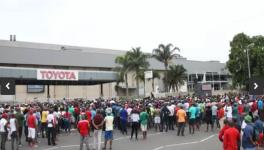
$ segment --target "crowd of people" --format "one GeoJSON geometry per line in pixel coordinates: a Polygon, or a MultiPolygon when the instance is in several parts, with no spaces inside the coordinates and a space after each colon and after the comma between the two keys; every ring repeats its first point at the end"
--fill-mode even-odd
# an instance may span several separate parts
{"type": "Polygon", "coordinates": [[[29,147],[37,147],[39,138],[47,138],[47,145],[56,146],[57,135],[62,133],[70,135],[73,129],[77,129],[80,135],[80,149],[83,150],[83,144],[85,144],[87,150],[90,149],[88,142],[90,138],[93,139],[92,148],[97,150],[106,149],[108,142],[110,150],[112,149],[113,135],[113,129],[119,130],[124,135],[128,134],[127,128],[131,128],[130,140],[138,140],[138,133],[140,128],[142,132],[143,140],[147,140],[147,131],[152,128],[157,132],[166,132],[176,130],[176,136],[185,136],[185,128],[188,124],[189,134],[193,134],[202,129],[201,125],[205,124],[205,132],[214,131],[219,130],[219,139],[223,144],[223,150],[238,150],[241,146],[246,150],[253,150],[259,147],[263,146],[263,123],[264,109],[262,97],[233,96],[223,95],[224,96],[202,97],[204,98],[182,96],[176,97],[169,97],[156,99],[152,98],[148,98],[140,100],[134,100],[98,99],[91,101],[78,99],[70,101],[64,100],[53,103],[37,103],[10,105],[2,105],[0,108],[1,117],[0,124],[1,150],[5,150],[7,140],[11,139],[11,148],[18,150],[22,144],[26,146],[25,142],[21,140],[23,134],[29,147]],[[103,132],[104,134],[105,143],[101,147],[101,138],[103,132]]]}

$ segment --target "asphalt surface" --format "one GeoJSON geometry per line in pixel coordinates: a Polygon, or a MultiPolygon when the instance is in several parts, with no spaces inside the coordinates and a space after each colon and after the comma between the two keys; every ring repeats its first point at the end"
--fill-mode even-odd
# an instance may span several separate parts
{"type": "MultiPolygon", "coordinates": [[[[167,132],[155,132],[153,129],[148,131],[148,136],[147,140],[142,140],[142,134],[143,133],[139,132],[139,139],[137,140],[134,139],[130,140],[130,129],[128,128],[128,135],[123,135],[117,130],[114,131],[114,139],[112,149],[115,150],[177,150],[175,149],[184,150],[222,150],[222,145],[219,141],[217,136],[218,130],[214,131],[205,132],[205,130],[203,127],[200,131],[196,131],[194,135],[190,135],[188,132],[188,128],[185,129],[185,137],[177,136],[176,130],[173,131],[171,130],[167,132]]],[[[47,146],[47,139],[40,138],[38,139],[39,143],[37,148],[29,148],[27,144],[23,138],[22,142],[23,146],[18,149],[25,150],[29,149],[44,150],[79,150],[79,135],[77,131],[73,131],[70,135],[63,133],[58,136],[57,146],[47,146]]],[[[11,145],[10,147],[11,142],[9,141],[6,145],[7,150],[11,150],[11,145]]],[[[89,138],[90,148],[92,148],[92,138],[93,137],[89,138]]],[[[83,149],[86,149],[85,144],[83,149]]],[[[103,142],[103,136],[102,139],[103,142]]],[[[109,144],[108,147],[109,149],[109,144]]]]}

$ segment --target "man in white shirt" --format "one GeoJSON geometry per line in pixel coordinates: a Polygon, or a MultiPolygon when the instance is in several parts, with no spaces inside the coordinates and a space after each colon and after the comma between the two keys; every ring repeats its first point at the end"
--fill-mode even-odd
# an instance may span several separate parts
{"type": "Polygon", "coordinates": [[[53,110],[52,110],[50,111],[49,112],[49,113],[47,117],[47,131],[48,141],[48,145],[51,145],[51,142],[53,146],[57,145],[55,143],[55,130],[56,122],[55,118],[53,114],[53,110]]]}
{"type": "Polygon", "coordinates": [[[138,129],[140,117],[139,118],[139,114],[134,108],[131,113],[131,120],[132,124],[131,137],[130,139],[134,138],[133,137],[134,131],[135,133],[136,141],[138,138],[137,139],[138,133],[138,129]]]}
{"type": "Polygon", "coordinates": [[[170,103],[167,107],[170,112],[169,116],[168,120],[169,118],[169,130],[174,130],[174,124],[173,126],[174,121],[173,123],[174,115],[174,108],[170,103]]]}
{"type": "Polygon", "coordinates": [[[228,120],[232,120],[232,107],[230,103],[228,103],[228,104],[225,108],[225,116],[226,116],[228,120]]]}
{"type": "Polygon", "coordinates": [[[104,120],[105,122],[105,137],[104,148],[102,149],[106,149],[107,142],[109,141],[110,143],[110,149],[112,149],[113,133],[113,126],[114,116],[113,118],[112,113],[107,113],[107,115],[104,120]]]}
{"type": "Polygon", "coordinates": [[[4,113],[3,112],[2,117],[0,121],[0,128],[1,142],[1,150],[5,150],[5,146],[7,138],[8,133],[7,126],[8,121],[7,120],[8,117],[6,113],[4,113]]]}
{"type": "Polygon", "coordinates": [[[14,150],[14,142],[16,139],[16,150],[18,150],[18,135],[17,131],[18,127],[17,119],[16,119],[14,114],[9,115],[11,116],[10,121],[9,120],[10,124],[11,139],[11,149],[14,150]]]}

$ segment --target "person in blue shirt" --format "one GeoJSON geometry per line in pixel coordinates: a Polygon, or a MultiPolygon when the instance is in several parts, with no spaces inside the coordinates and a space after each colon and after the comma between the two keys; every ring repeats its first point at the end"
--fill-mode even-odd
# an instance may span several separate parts
{"type": "Polygon", "coordinates": [[[263,103],[262,99],[259,99],[257,104],[258,106],[258,110],[263,110],[263,103]]]}
{"type": "Polygon", "coordinates": [[[123,108],[125,107],[121,108],[120,113],[121,128],[121,131],[124,136],[124,134],[125,132],[127,136],[127,122],[128,114],[126,110],[123,108]]]}
{"type": "Polygon", "coordinates": [[[254,129],[252,122],[252,117],[248,115],[244,117],[244,119],[247,125],[246,126],[243,131],[244,133],[243,132],[242,142],[242,146],[244,149],[245,150],[256,150],[256,143],[253,139],[254,129]]]}
{"type": "Polygon", "coordinates": [[[258,132],[258,133],[262,133],[263,131],[263,120],[262,122],[258,116],[255,117],[255,121],[254,125],[258,132]]]}
{"type": "Polygon", "coordinates": [[[196,116],[196,112],[197,110],[194,105],[196,104],[192,104],[190,108],[189,109],[189,132],[190,134],[194,134],[195,124],[196,116]]]}
{"type": "Polygon", "coordinates": [[[200,130],[201,116],[201,111],[200,107],[196,104],[195,103],[196,113],[196,127],[198,131],[200,130]]]}

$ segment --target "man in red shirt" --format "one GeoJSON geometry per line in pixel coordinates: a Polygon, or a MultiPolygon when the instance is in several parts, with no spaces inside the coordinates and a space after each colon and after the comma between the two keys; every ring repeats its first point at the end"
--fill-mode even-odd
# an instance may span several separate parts
{"type": "Polygon", "coordinates": [[[240,116],[242,116],[244,112],[244,105],[243,104],[239,104],[238,107],[238,112],[240,116]]]}
{"type": "MultiPolygon", "coordinates": [[[[87,119],[90,125],[92,125],[91,122],[92,115],[90,110],[88,106],[86,109],[86,113],[85,111],[87,119]]],[[[90,137],[90,133],[89,131],[89,135],[90,137]]]]}
{"type": "Polygon", "coordinates": [[[85,119],[85,115],[82,115],[81,118],[82,120],[79,121],[77,127],[80,134],[80,150],[84,149],[83,148],[83,143],[87,144],[86,145],[86,149],[89,150],[88,136],[89,128],[89,124],[88,120],[85,119]]]}
{"type": "Polygon", "coordinates": [[[34,111],[30,110],[27,120],[28,130],[28,137],[29,141],[28,141],[30,146],[32,147],[34,147],[32,146],[37,147],[35,144],[36,127],[37,126],[36,123],[36,119],[34,115],[33,116],[33,112],[34,111]]]}
{"type": "Polygon", "coordinates": [[[76,128],[78,121],[79,123],[80,117],[79,119],[80,112],[80,110],[77,104],[74,108],[74,114],[75,122],[75,126],[76,128]]]}
{"type": "Polygon", "coordinates": [[[224,109],[221,105],[220,107],[217,111],[217,118],[220,128],[219,126],[220,130],[223,126],[224,116],[225,111],[224,113],[224,109]]]}
{"type": "Polygon", "coordinates": [[[233,121],[229,121],[229,127],[224,133],[224,139],[223,146],[224,150],[238,150],[238,144],[240,141],[240,134],[238,130],[234,127],[235,125],[233,121]]]}
{"type": "Polygon", "coordinates": [[[229,128],[228,122],[229,121],[225,119],[224,122],[224,126],[220,131],[218,137],[221,142],[223,142],[224,138],[223,140],[224,136],[224,132],[229,128]]]}
{"type": "Polygon", "coordinates": [[[100,114],[100,110],[97,110],[96,115],[95,115],[93,120],[92,123],[95,129],[94,131],[93,140],[93,145],[94,150],[101,150],[101,142],[102,128],[104,123],[104,119],[102,115],[100,114]]]}

